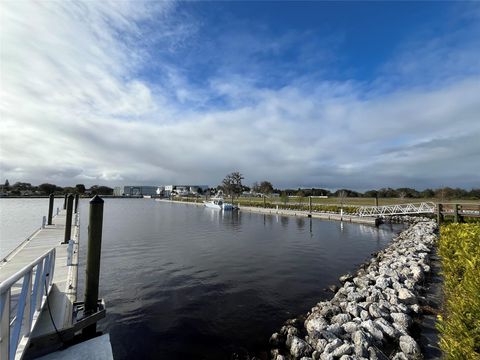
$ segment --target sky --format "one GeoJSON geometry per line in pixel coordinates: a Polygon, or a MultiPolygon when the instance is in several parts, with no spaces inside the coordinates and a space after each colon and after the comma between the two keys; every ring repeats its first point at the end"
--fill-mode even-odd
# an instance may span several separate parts
{"type": "Polygon", "coordinates": [[[346,188],[364,190],[385,187],[447,187],[480,188],[480,2],[268,2],[50,1],[0,1],[0,182],[54,183],[58,185],[156,185],[176,183],[219,185],[227,173],[241,171],[246,185],[267,179],[277,188],[294,187],[346,188]]]}

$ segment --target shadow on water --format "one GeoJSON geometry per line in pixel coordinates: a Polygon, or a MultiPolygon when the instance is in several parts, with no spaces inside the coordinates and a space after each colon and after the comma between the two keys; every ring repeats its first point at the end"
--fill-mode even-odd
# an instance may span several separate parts
{"type": "MultiPolygon", "coordinates": [[[[329,296],[323,289],[335,282],[341,274],[353,270],[374,252],[384,248],[401,226],[382,226],[378,228],[362,225],[262,214],[235,212],[223,212],[200,207],[138,199],[105,201],[105,213],[100,286],[102,296],[107,301],[107,318],[99,324],[100,329],[110,333],[115,359],[143,358],[196,359],[230,359],[232,354],[259,353],[266,348],[270,335],[280,327],[286,319],[304,313],[320,300],[329,296]]],[[[83,248],[86,242],[87,203],[81,203],[81,243],[83,248]]],[[[78,285],[83,286],[83,271],[78,285]]],[[[81,248],[81,255],[85,256],[85,249],[81,248]]]]}

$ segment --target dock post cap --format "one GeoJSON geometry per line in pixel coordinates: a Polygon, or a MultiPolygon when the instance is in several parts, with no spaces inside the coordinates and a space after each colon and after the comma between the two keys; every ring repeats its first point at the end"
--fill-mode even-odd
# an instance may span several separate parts
{"type": "Polygon", "coordinates": [[[73,198],[74,196],[74,195],[70,193],[68,196],[68,198],[73,198]]]}
{"type": "Polygon", "coordinates": [[[99,195],[95,195],[90,201],[89,203],[91,204],[95,204],[104,203],[104,201],[99,195]]]}

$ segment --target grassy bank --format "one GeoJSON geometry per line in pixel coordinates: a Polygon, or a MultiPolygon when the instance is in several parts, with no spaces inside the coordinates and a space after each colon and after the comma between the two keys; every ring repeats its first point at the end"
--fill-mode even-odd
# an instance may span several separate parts
{"type": "Polygon", "coordinates": [[[442,262],[444,281],[445,304],[443,316],[440,316],[438,327],[441,335],[440,345],[447,359],[480,359],[480,224],[451,224],[442,227],[439,245],[439,254],[442,258],[442,262]]]}

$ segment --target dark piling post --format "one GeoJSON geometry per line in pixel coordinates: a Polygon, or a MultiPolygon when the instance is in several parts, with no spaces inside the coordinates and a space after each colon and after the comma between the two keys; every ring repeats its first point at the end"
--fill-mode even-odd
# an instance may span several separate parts
{"type": "Polygon", "coordinates": [[[75,194],[75,198],[74,213],[77,213],[78,211],[78,210],[79,194],[77,194],[79,193],[75,194]]]}
{"type": "Polygon", "coordinates": [[[464,221],[463,217],[459,212],[460,209],[461,211],[461,205],[457,204],[455,204],[454,207],[454,222],[457,223],[463,223],[464,221]]]}
{"type": "Polygon", "coordinates": [[[67,206],[67,202],[68,194],[65,194],[64,199],[63,209],[65,210],[67,206]]]}
{"type": "Polygon", "coordinates": [[[48,216],[48,220],[47,224],[50,225],[52,225],[52,223],[53,210],[54,204],[54,195],[53,193],[49,195],[49,203],[48,216]]]}
{"type": "Polygon", "coordinates": [[[309,196],[309,211],[311,214],[312,210],[312,196],[309,196]]]}
{"type": "Polygon", "coordinates": [[[444,220],[443,213],[443,205],[439,203],[438,205],[437,203],[437,222],[439,226],[443,221],[444,220]]]}
{"type": "Polygon", "coordinates": [[[378,207],[378,195],[376,195],[375,198],[375,206],[378,207]]]}
{"type": "MultiPolygon", "coordinates": [[[[89,316],[97,311],[97,306],[99,287],[100,261],[102,236],[104,201],[97,194],[90,202],[89,216],[88,235],[87,262],[86,266],[85,287],[84,308],[85,316],[89,316]]],[[[96,333],[96,323],[95,323],[86,327],[82,330],[82,334],[87,337],[93,337],[96,333]]]]}
{"type": "Polygon", "coordinates": [[[454,207],[454,221],[455,223],[459,223],[459,208],[458,204],[455,204],[454,207]]]}
{"type": "Polygon", "coordinates": [[[266,207],[266,197],[264,194],[263,199],[263,203],[265,209],[266,207]]]}
{"type": "Polygon", "coordinates": [[[67,244],[71,238],[71,228],[72,222],[73,202],[74,198],[73,194],[69,194],[67,200],[66,209],[67,211],[65,225],[65,229],[64,244],[67,244]]]}

